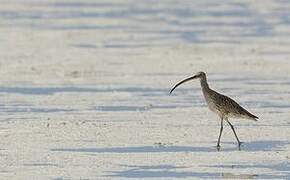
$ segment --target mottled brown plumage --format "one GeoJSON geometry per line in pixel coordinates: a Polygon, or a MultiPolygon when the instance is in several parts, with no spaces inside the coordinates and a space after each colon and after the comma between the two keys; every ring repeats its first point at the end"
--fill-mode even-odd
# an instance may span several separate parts
{"type": "Polygon", "coordinates": [[[227,117],[228,118],[232,117],[235,118],[244,118],[253,120],[257,121],[258,117],[252,114],[245,109],[232,99],[211,89],[208,89],[208,91],[203,93],[208,93],[208,95],[203,95],[207,98],[205,99],[209,98],[209,99],[205,101],[211,101],[214,103],[213,104],[209,106],[212,106],[214,112],[216,112],[216,110],[220,117],[221,116],[225,118],[227,117]]]}
{"type": "Polygon", "coordinates": [[[240,118],[249,119],[257,121],[258,117],[252,114],[248,111],[242,107],[236,102],[232,99],[215,91],[211,89],[210,88],[207,82],[206,75],[204,72],[200,72],[195,75],[180,82],[174,86],[170,92],[172,94],[173,90],[183,83],[198,78],[200,79],[202,90],[204,96],[207,104],[210,110],[216,113],[217,113],[221,120],[221,127],[217,145],[218,151],[220,147],[220,139],[222,134],[223,128],[223,120],[227,121],[233,131],[236,138],[240,147],[241,143],[239,140],[237,135],[233,126],[229,121],[228,118],[240,118]]]}

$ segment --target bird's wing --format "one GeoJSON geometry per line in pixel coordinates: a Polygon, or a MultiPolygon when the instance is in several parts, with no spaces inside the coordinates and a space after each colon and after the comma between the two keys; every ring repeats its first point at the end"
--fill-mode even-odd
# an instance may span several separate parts
{"type": "Polygon", "coordinates": [[[214,92],[213,96],[213,100],[218,110],[221,111],[226,114],[242,115],[247,116],[252,119],[258,119],[258,117],[252,114],[245,109],[232,99],[231,98],[216,92],[214,92]]]}

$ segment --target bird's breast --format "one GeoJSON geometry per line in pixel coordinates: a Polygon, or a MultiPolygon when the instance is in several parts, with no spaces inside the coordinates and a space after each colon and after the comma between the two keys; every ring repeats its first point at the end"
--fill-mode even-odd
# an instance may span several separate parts
{"type": "Polygon", "coordinates": [[[205,100],[208,107],[211,111],[216,112],[217,112],[217,109],[215,104],[212,99],[211,99],[209,94],[207,93],[203,93],[204,95],[205,100]]]}

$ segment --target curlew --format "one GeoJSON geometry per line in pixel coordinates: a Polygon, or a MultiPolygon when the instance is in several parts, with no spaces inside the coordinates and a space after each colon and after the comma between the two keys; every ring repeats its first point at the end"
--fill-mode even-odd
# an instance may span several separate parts
{"type": "Polygon", "coordinates": [[[180,85],[188,81],[199,78],[200,80],[202,91],[206,102],[209,109],[214,112],[218,115],[221,121],[220,133],[219,134],[217,144],[217,150],[221,149],[220,148],[220,141],[222,134],[224,120],[228,123],[232,130],[238,143],[239,150],[242,143],[239,139],[236,132],[235,131],[234,127],[229,120],[229,118],[239,118],[248,119],[252,120],[257,121],[258,117],[252,114],[248,111],[242,107],[236,102],[232,99],[215,91],[210,88],[207,82],[206,74],[204,72],[200,72],[195,75],[191,77],[185,79],[178,83],[171,89],[170,94],[180,85]]]}

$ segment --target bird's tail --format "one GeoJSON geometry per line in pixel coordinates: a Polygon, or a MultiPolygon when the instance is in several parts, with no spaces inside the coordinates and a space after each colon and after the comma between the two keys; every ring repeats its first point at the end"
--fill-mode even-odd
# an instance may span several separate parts
{"type": "Polygon", "coordinates": [[[258,121],[259,118],[256,116],[248,112],[247,111],[247,115],[249,119],[256,121],[258,121]]]}

